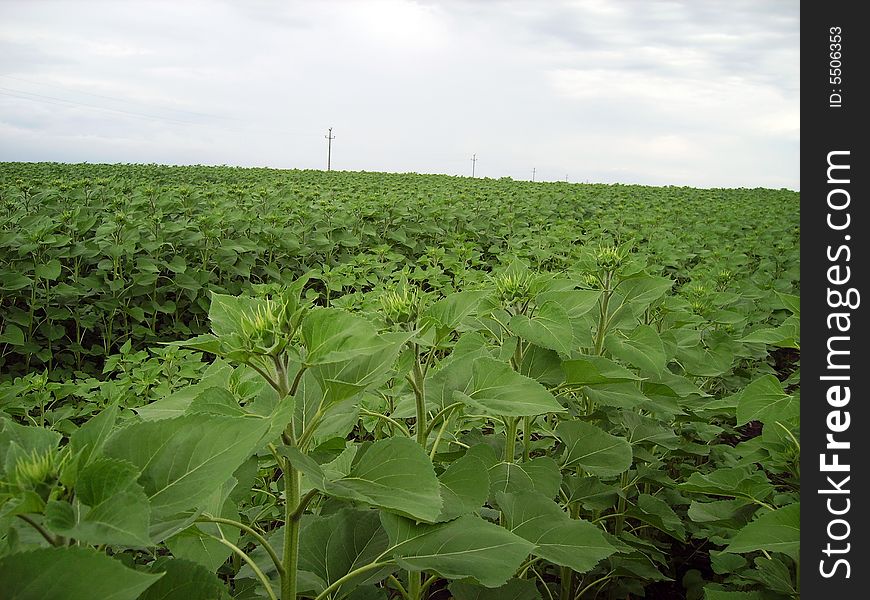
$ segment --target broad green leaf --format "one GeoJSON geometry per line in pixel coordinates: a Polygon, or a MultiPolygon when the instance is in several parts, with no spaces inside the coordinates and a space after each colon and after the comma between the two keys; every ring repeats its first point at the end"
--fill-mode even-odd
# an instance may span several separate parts
{"type": "Polygon", "coordinates": [[[449,579],[459,579],[471,577],[488,587],[500,586],[510,579],[526,558],[534,550],[534,545],[503,528],[475,516],[463,516],[449,522],[435,525],[417,524],[412,520],[382,512],[381,519],[391,544],[390,552],[399,566],[406,569],[431,571],[449,579]]]}
{"type": "Polygon", "coordinates": [[[618,495],[618,487],[601,483],[597,477],[586,476],[582,477],[574,476],[566,476],[565,481],[568,494],[568,503],[579,502],[585,510],[602,511],[615,506],[618,495]]]}
{"type": "Polygon", "coordinates": [[[4,600],[93,600],[97,598],[104,600],[134,600],[150,586],[160,579],[161,575],[150,574],[131,569],[103,553],[80,547],[64,547],[60,548],[44,548],[0,557],[0,579],[3,583],[2,592],[4,600]]]}
{"type": "Polygon", "coordinates": [[[163,574],[161,578],[141,595],[138,600],[218,600],[229,597],[223,583],[215,574],[199,564],[181,559],[172,559],[158,559],[150,569],[152,573],[163,574]]]}
{"type": "Polygon", "coordinates": [[[567,384],[578,386],[607,384],[641,380],[638,375],[606,358],[597,356],[582,356],[584,357],[563,361],[562,366],[565,372],[567,384]]]}
{"type": "Polygon", "coordinates": [[[776,294],[787,310],[788,310],[797,317],[800,318],[800,296],[776,292],[776,294]]]}
{"type": "Polygon", "coordinates": [[[612,355],[642,370],[657,374],[661,374],[666,367],[667,357],[661,338],[654,328],[648,325],[640,325],[628,334],[620,331],[613,332],[605,338],[605,346],[612,355]]]}
{"type": "Polygon", "coordinates": [[[578,420],[561,422],[557,428],[557,434],[566,447],[563,459],[563,466],[580,466],[590,474],[605,477],[617,475],[627,470],[632,465],[632,449],[630,444],[623,438],[611,435],[598,427],[578,420]]]}
{"type": "Polygon", "coordinates": [[[543,306],[548,303],[552,302],[558,305],[564,309],[569,319],[577,319],[585,315],[597,306],[602,293],[601,291],[593,290],[560,290],[543,292],[536,296],[535,301],[538,306],[543,306]]]}
{"type": "Polygon", "coordinates": [[[538,346],[566,354],[570,353],[573,349],[574,334],[565,308],[555,302],[547,302],[538,308],[531,318],[521,314],[513,316],[509,323],[509,327],[514,334],[538,346]]]}
{"type": "Polygon", "coordinates": [[[305,360],[306,364],[313,365],[344,361],[365,355],[374,353],[385,345],[385,341],[378,335],[374,325],[364,318],[339,309],[321,308],[312,311],[302,320],[301,330],[307,353],[305,360]]]}
{"type": "Polygon", "coordinates": [[[740,555],[728,553],[729,552],[711,550],[709,554],[711,561],[711,566],[714,572],[719,575],[723,575],[736,572],[746,566],[747,562],[746,558],[740,555]]]}
{"type": "Polygon", "coordinates": [[[711,495],[748,499],[756,502],[765,500],[773,493],[774,489],[762,471],[755,471],[746,467],[734,467],[730,468],[721,468],[706,474],[696,472],[691,474],[689,478],[677,487],[682,491],[700,493],[711,495]]]}
{"type": "Polygon", "coordinates": [[[107,442],[105,452],[107,456],[129,461],[143,471],[139,479],[149,497],[154,518],[167,517],[184,510],[197,507],[225,482],[242,463],[266,441],[262,439],[270,427],[270,420],[258,418],[227,417],[206,415],[187,415],[171,419],[135,423],[116,432],[107,442]]]}
{"type": "MultiPolygon", "coordinates": [[[[165,543],[174,556],[193,562],[207,568],[210,573],[214,572],[225,562],[232,552],[229,548],[201,529],[201,524],[189,526],[166,540],[165,543]]],[[[224,527],[225,534],[231,534],[231,528],[224,527]]],[[[236,541],[230,538],[230,542],[236,541]]]]}
{"type": "Polygon", "coordinates": [[[17,273],[0,273],[0,289],[8,291],[15,291],[32,285],[32,279],[24,275],[17,273]]]}
{"type": "Polygon", "coordinates": [[[624,298],[623,302],[633,304],[636,311],[642,311],[653,302],[660,298],[670,290],[673,285],[673,281],[664,277],[643,275],[621,281],[617,288],[617,292],[624,298]]]}
{"type": "Polygon", "coordinates": [[[555,351],[544,348],[534,345],[530,345],[526,349],[518,372],[547,386],[555,387],[564,381],[565,376],[561,366],[561,360],[555,351]]]}
{"type": "Polygon", "coordinates": [[[740,342],[749,343],[761,343],[777,347],[800,349],[800,323],[799,318],[795,316],[790,316],[782,324],[777,327],[771,328],[760,328],[739,339],[740,342]]]}
{"type": "Polygon", "coordinates": [[[351,490],[374,505],[425,521],[433,521],[438,518],[441,509],[440,486],[427,453],[415,442],[408,438],[398,437],[374,442],[352,468],[350,475],[335,482],[343,487],[351,490]]]}
{"type": "Polygon", "coordinates": [[[606,541],[600,528],[586,521],[572,519],[560,506],[550,499],[532,492],[522,492],[513,494],[497,493],[496,498],[505,518],[505,527],[520,537],[535,544],[532,554],[559,565],[566,566],[578,573],[583,573],[592,569],[599,562],[617,550],[606,541]]]}
{"type": "Polygon", "coordinates": [[[25,344],[25,335],[22,329],[13,323],[5,323],[0,334],[0,344],[9,344],[15,346],[21,346],[25,344]]]}
{"type": "Polygon", "coordinates": [[[321,467],[312,459],[293,448],[284,449],[294,465],[308,477],[311,485],[332,496],[363,502],[422,521],[433,522],[438,519],[441,512],[440,484],[428,455],[416,441],[403,437],[396,437],[377,441],[371,444],[353,466],[349,475],[336,479],[330,479],[321,467]]]}
{"type": "Polygon", "coordinates": [[[740,512],[744,511],[749,507],[754,510],[753,505],[749,505],[745,499],[733,499],[729,500],[721,500],[710,502],[702,502],[692,501],[687,512],[688,517],[693,521],[699,523],[705,523],[721,521],[728,521],[737,517],[740,512]]]}
{"type": "Polygon", "coordinates": [[[800,503],[794,503],[779,509],[765,513],[741,529],[731,540],[725,551],[736,553],[744,553],[759,550],[765,550],[769,552],[781,552],[798,561],[799,545],[800,547],[800,503]]]}
{"type": "Polygon", "coordinates": [[[776,421],[784,422],[800,414],[800,405],[795,397],[784,392],[778,379],[772,375],[767,375],[752,382],[740,393],[737,408],[737,426],[742,425],[751,421],[760,421],[766,424],[776,421]]]}
{"type": "Polygon", "coordinates": [[[584,390],[588,397],[597,405],[608,406],[624,409],[626,411],[632,411],[649,403],[650,399],[645,396],[638,388],[637,384],[633,383],[617,383],[615,384],[603,385],[592,387],[588,387],[584,390]]]}
{"type": "MultiPolygon", "coordinates": [[[[299,568],[314,574],[323,582],[325,588],[314,590],[318,593],[331,584],[359,568],[376,561],[388,548],[387,535],[381,525],[378,512],[373,510],[359,510],[346,508],[327,516],[313,516],[304,526],[300,535],[299,568]]],[[[335,591],[335,598],[341,598],[358,585],[377,582],[387,576],[394,567],[385,567],[347,580],[335,591]]]]}
{"type": "Polygon", "coordinates": [[[35,266],[35,274],[39,279],[43,279],[49,281],[55,281],[61,276],[62,266],[59,260],[53,259],[46,263],[35,266]]]}
{"type": "Polygon", "coordinates": [[[46,516],[49,527],[54,531],[68,537],[92,544],[106,544],[136,546],[148,546],[152,544],[149,533],[150,506],[143,487],[136,481],[140,470],[128,462],[107,458],[99,458],[83,467],[79,472],[75,487],[75,508],[66,502],[52,501],[47,507],[46,516]]]}
{"type": "Polygon", "coordinates": [[[489,497],[490,479],[486,464],[479,458],[473,455],[465,455],[452,463],[448,467],[439,477],[442,503],[442,509],[437,522],[448,521],[465,514],[477,513],[489,497]]]}
{"type": "Polygon", "coordinates": [[[754,561],[757,570],[744,573],[745,577],[756,580],[764,586],[764,588],[792,597],[799,597],[799,590],[796,589],[789,567],[778,557],[770,559],[763,557],[756,557],[754,561]]]}
{"type": "Polygon", "coordinates": [[[684,542],[686,532],[685,527],[679,517],[665,501],[658,497],[642,493],[637,497],[637,507],[629,511],[630,515],[670,535],[680,541],[684,542]]]}
{"type": "Polygon", "coordinates": [[[79,471],[84,468],[102,454],[103,446],[110,435],[118,416],[119,410],[117,403],[112,403],[85,423],[71,435],[68,446],[72,458],[68,467],[64,469],[61,479],[65,484],[72,486],[75,482],[79,471]]]}
{"type": "Polygon", "coordinates": [[[244,416],[246,412],[240,405],[232,393],[222,387],[212,387],[202,391],[193,399],[185,412],[188,414],[201,414],[234,417],[244,416]]]}
{"type": "Polygon", "coordinates": [[[523,463],[516,463],[498,462],[489,469],[489,474],[491,482],[489,497],[494,499],[497,492],[510,493],[529,491],[534,491],[548,498],[554,498],[558,492],[562,477],[558,464],[550,457],[542,456],[523,463]]]}
{"type": "Polygon", "coordinates": [[[423,321],[431,321],[440,329],[446,331],[455,330],[464,318],[474,313],[482,299],[488,295],[489,291],[464,291],[450,294],[428,307],[423,315],[423,321]]]}
{"type": "Polygon", "coordinates": [[[503,416],[531,416],[566,411],[541,384],[516,372],[508,365],[492,358],[480,357],[473,362],[471,380],[466,388],[453,392],[455,397],[488,414],[503,416]]]}
{"type": "Polygon", "coordinates": [[[447,587],[455,600],[540,600],[541,596],[534,581],[529,579],[512,579],[497,588],[489,588],[466,581],[452,581],[447,587]]]}
{"type": "Polygon", "coordinates": [[[380,385],[387,380],[400,349],[409,338],[411,334],[388,334],[381,337],[383,344],[369,353],[344,361],[337,361],[312,367],[312,372],[324,393],[321,408],[351,397],[368,388],[380,385]]]}

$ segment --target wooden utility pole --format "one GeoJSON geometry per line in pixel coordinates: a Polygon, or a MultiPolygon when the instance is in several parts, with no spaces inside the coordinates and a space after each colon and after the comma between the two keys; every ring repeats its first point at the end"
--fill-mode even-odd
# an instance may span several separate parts
{"type": "Polygon", "coordinates": [[[476,157],[476,153],[474,154],[473,155],[471,160],[472,164],[472,178],[476,177],[475,176],[475,165],[477,160],[476,157]]]}
{"type": "Polygon", "coordinates": [[[327,171],[331,171],[331,141],[335,138],[332,135],[332,126],[328,130],[328,135],[324,137],[328,140],[328,154],[327,171]]]}

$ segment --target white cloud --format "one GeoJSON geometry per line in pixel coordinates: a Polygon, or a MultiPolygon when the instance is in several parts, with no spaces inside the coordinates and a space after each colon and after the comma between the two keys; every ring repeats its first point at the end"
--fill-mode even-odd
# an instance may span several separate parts
{"type": "Polygon", "coordinates": [[[528,178],[534,166],[539,177],[703,186],[798,186],[799,94],[799,9],[794,2],[620,0],[476,2],[472,0],[287,2],[255,1],[127,2],[10,0],[0,5],[0,160],[64,160],[208,163],[314,168],[324,166],[326,127],[335,126],[334,165],[342,169],[470,173],[470,154],[478,153],[478,174],[528,178]]]}

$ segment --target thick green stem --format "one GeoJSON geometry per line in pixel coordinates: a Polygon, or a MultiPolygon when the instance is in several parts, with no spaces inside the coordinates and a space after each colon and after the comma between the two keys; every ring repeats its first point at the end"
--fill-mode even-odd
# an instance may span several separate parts
{"type": "MultiPolygon", "coordinates": [[[[560,600],[572,600],[573,596],[574,578],[575,574],[573,570],[568,567],[561,567],[561,581],[560,600]]],[[[579,503],[574,503],[569,506],[569,514],[572,519],[578,519],[579,515],[580,507],[579,503]]]]}
{"type": "Polygon", "coordinates": [[[419,346],[415,344],[414,348],[415,352],[415,358],[413,368],[413,373],[412,386],[415,394],[416,414],[416,441],[425,449],[427,445],[428,432],[427,425],[427,415],[426,411],[424,377],[419,361],[419,346]]]}
{"type": "Polygon", "coordinates": [[[514,462],[514,460],[516,449],[516,442],[518,419],[511,417],[504,417],[506,436],[505,444],[504,461],[508,463],[514,462]]]}
{"type": "Polygon", "coordinates": [[[532,417],[528,416],[523,416],[523,454],[522,461],[525,462],[529,461],[531,446],[531,433],[532,417]]]}
{"type": "Polygon", "coordinates": [[[297,509],[300,503],[300,473],[290,464],[289,460],[285,460],[284,465],[285,501],[285,519],[283,557],[284,576],[282,579],[281,600],[296,600],[300,522],[301,514],[297,514],[297,509]]]}
{"type": "Polygon", "coordinates": [[[605,278],[605,289],[602,296],[601,303],[601,312],[599,319],[598,328],[596,334],[594,353],[596,355],[602,355],[604,340],[608,324],[608,319],[609,303],[614,290],[610,289],[612,281],[612,274],[608,273],[605,278]]]}
{"type": "Polygon", "coordinates": [[[618,536],[622,533],[624,526],[624,517],[626,509],[626,500],[627,488],[629,485],[629,475],[627,471],[621,475],[621,485],[622,493],[618,499],[616,518],[614,529],[614,535],[618,536]]]}
{"type": "Polygon", "coordinates": [[[421,600],[422,584],[422,573],[418,571],[408,571],[408,587],[407,591],[409,600],[421,600]]]}

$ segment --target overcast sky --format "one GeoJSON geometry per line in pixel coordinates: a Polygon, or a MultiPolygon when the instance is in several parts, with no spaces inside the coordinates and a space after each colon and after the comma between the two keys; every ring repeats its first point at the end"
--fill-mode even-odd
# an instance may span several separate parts
{"type": "Polygon", "coordinates": [[[261,0],[168,2],[0,0],[0,161],[132,162],[326,168],[326,128],[333,127],[333,169],[470,175],[475,152],[477,176],[525,179],[558,180],[728,187],[799,188],[799,0],[733,0],[429,1],[282,2],[261,0]]]}

